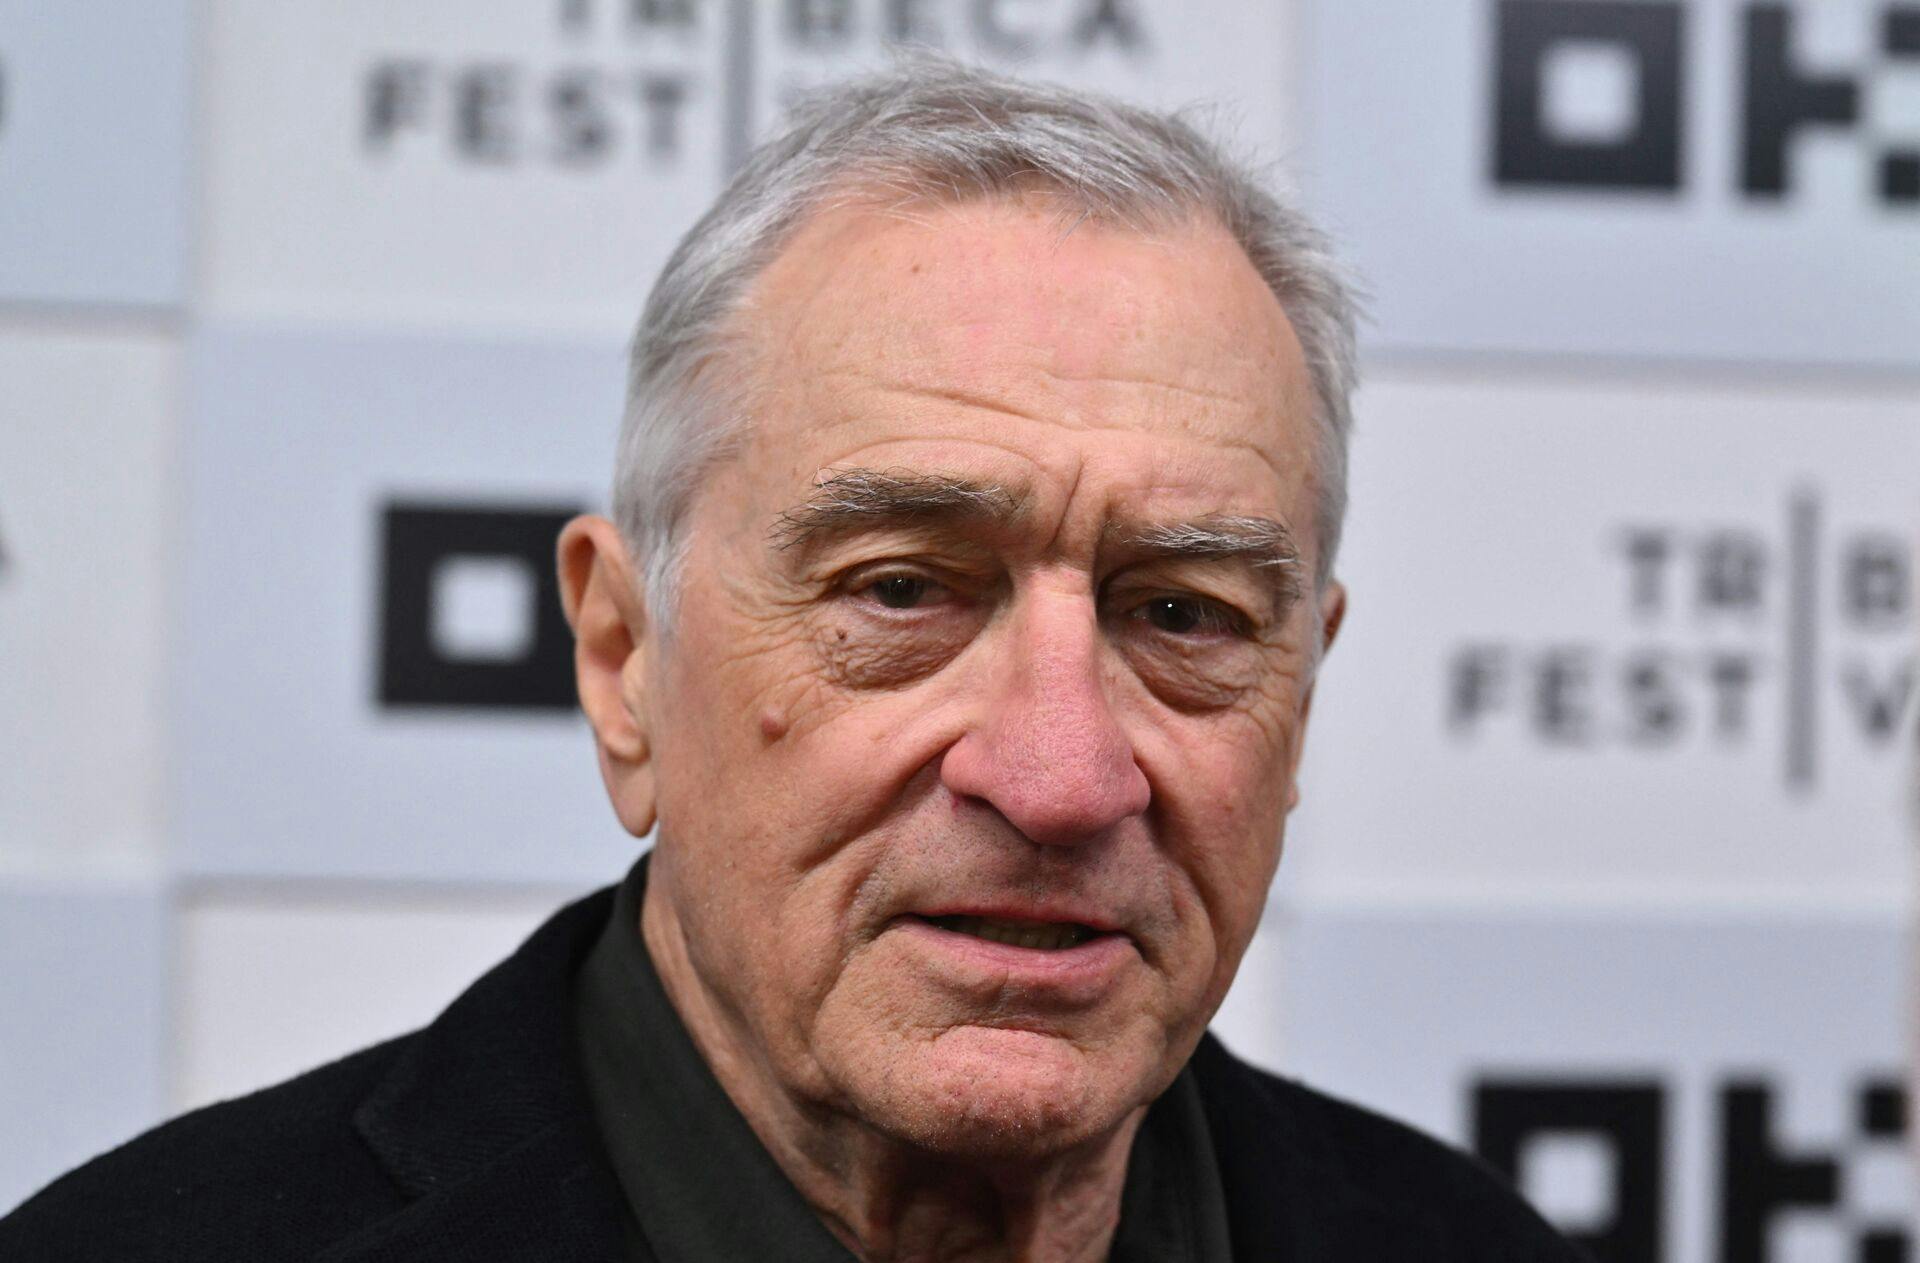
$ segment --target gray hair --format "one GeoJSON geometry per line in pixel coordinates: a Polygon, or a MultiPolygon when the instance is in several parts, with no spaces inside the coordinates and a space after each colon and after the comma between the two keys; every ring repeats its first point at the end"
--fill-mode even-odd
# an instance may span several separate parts
{"type": "Polygon", "coordinates": [[[674,249],[648,299],[635,334],[613,492],[614,517],[644,577],[654,615],[668,624],[687,543],[681,526],[703,475],[741,439],[751,407],[738,380],[715,367],[741,340],[740,320],[751,286],[807,217],[843,194],[871,186],[892,195],[949,203],[1036,191],[1060,197],[1070,211],[1145,231],[1208,216],[1231,233],[1282,305],[1303,351],[1316,402],[1318,583],[1328,578],[1344,515],[1351,392],[1355,381],[1355,299],[1320,232],[1185,120],[1077,90],[1023,81],[922,53],[883,71],[803,96],[792,108],[786,129],[754,150],[715,203],[674,249]]]}

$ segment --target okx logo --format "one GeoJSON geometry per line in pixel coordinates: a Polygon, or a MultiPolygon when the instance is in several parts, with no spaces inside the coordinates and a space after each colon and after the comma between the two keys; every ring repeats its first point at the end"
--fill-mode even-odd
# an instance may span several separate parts
{"type": "Polygon", "coordinates": [[[384,508],[378,699],[384,707],[455,707],[569,711],[573,708],[572,639],[560,602],[554,549],[560,530],[578,509],[395,503],[384,508]]]}
{"type": "Polygon", "coordinates": [[[1742,198],[1762,202],[1779,200],[1795,191],[1794,148],[1799,139],[1818,133],[1852,137],[1868,167],[1867,195],[1885,206],[1920,212],[1920,117],[1901,117],[1897,107],[1871,109],[1874,100],[1895,101],[1920,91],[1920,4],[1862,8],[1856,55],[1849,64],[1816,62],[1802,31],[1818,3],[1748,3],[1737,8],[1731,47],[1710,47],[1704,5],[1639,0],[1501,0],[1497,8],[1491,138],[1493,180],[1505,189],[1565,188],[1677,193],[1695,181],[1728,181],[1742,198]],[[1704,86],[1724,82],[1732,83],[1734,100],[1723,103],[1735,121],[1737,162],[1727,171],[1706,170],[1690,153],[1691,124],[1705,112],[1704,86]],[[1716,59],[1733,73],[1709,73],[1708,59],[1716,59]]]}
{"type": "Polygon", "coordinates": [[[1601,1263],[1662,1263],[1683,1257],[1672,1199],[1676,1189],[1695,1191],[1713,1200],[1697,1217],[1711,1243],[1704,1257],[1718,1263],[1761,1263],[1814,1258],[1863,1263],[1907,1263],[1914,1255],[1905,1224],[1911,1212],[1911,1168],[1906,1156],[1907,1099],[1894,1076],[1863,1076],[1841,1095],[1843,1117],[1825,1120],[1828,1142],[1810,1143],[1783,1137],[1783,1102],[1792,1090],[1763,1076],[1731,1075],[1699,1098],[1656,1079],[1482,1077],[1471,1092],[1474,1149],[1601,1263]],[[1688,1179],[1671,1180],[1681,1106],[1703,1109],[1712,1171],[1687,1171],[1688,1179]]]}

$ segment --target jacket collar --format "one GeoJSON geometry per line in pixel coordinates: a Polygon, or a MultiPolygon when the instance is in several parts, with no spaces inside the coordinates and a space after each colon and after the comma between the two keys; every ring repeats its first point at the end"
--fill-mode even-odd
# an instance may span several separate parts
{"type": "Polygon", "coordinates": [[[421,1033],[407,1040],[385,1076],[353,1115],[354,1126],[411,1201],[400,1211],[357,1232],[320,1256],[329,1263],[510,1258],[536,1263],[621,1259],[620,1193],[596,1130],[575,1046],[569,999],[573,973],[610,912],[610,888],[565,907],[537,930],[518,951],[475,983],[421,1033]]]}
{"type": "Polygon", "coordinates": [[[1381,1157],[1376,1153],[1339,1152],[1329,1141],[1324,1123],[1304,1114],[1300,1106],[1310,1095],[1296,1085],[1264,1075],[1236,1058],[1210,1033],[1203,1037],[1191,1061],[1222,1173],[1234,1257],[1287,1262],[1358,1256],[1340,1243],[1367,1242],[1366,1258],[1461,1258],[1443,1246],[1448,1228],[1407,1206],[1360,1192],[1363,1184],[1348,1168],[1355,1160],[1381,1157]]]}
{"type": "MultiPolygon", "coordinates": [[[[558,911],[509,958],[476,982],[423,1031],[407,1040],[383,1079],[353,1115],[356,1129],[411,1201],[402,1210],[355,1233],[319,1256],[321,1263],[464,1263],[475,1258],[510,1258],[527,1263],[622,1259],[621,1193],[592,1116],[573,1029],[570,999],[573,976],[609,916],[614,892],[610,886],[558,911]]],[[[1339,1182],[1322,1178],[1332,1156],[1294,1153],[1274,1137],[1300,1139],[1304,1131],[1271,1084],[1263,1082],[1208,1035],[1192,1060],[1222,1168],[1236,1256],[1284,1259],[1309,1257],[1314,1250],[1285,1228],[1284,1208],[1316,1207],[1322,1219],[1392,1219],[1379,1207],[1354,1204],[1339,1182]]]]}

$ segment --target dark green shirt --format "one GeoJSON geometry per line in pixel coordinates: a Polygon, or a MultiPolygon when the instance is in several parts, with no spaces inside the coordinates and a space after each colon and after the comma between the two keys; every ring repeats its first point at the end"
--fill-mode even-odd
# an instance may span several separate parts
{"type": "MultiPolygon", "coordinates": [[[[647,865],[643,857],[618,890],[611,916],[575,979],[574,1014],[594,1113],[625,1197],[628,1257],[636,1263],[712,1263],[717,1260],[782,1260],[788,1263],[851,1263],[854,1257],[824,1225],[766,1151],[705,1064],[667,997],[637,928],[647,865]]],[[[1221,1179],[1192,1071],[1184,1069],[1169,1090],[1151,1106],[1131,1151],[1120,1218],[1110,1256],[1114,1263],[1226,1263],[1231,1257],[1221,1179]]]]}

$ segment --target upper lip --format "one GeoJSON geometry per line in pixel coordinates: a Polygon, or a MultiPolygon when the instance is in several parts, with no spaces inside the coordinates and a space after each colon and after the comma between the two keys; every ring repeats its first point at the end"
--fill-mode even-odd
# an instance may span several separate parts
{"type": "Polygon", "coordinates": [[[964,916],[1035,925],[1072,924],[1084,926],[1097,932],[1115,932],[1122,928],[1114,918],[1095,909],[1060,904],[994,903],[969,903],[946,904],[914,910],[909,915],[927,919],[964,916]]]}

